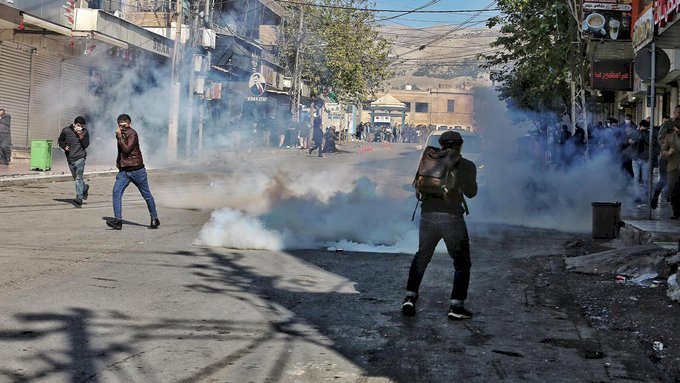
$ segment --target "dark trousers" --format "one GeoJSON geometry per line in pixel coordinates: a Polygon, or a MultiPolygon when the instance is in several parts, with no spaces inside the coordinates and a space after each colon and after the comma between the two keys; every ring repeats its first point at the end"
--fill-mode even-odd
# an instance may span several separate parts
{"type": "Polygon", "coordinates": [[[426,269],[432,258],[436,247],[440,240],[444,240],[449,254],[452,258],[455,270],[451,295],[451,299],[462,301],[466,299],[469,285],[471,264],[468,232],[464,219],[448,213],[421,213],[419,236],[419,248],[413,259],[410,269],[407,287],[408,292],[417,294],[426,269]]]}
{"type": "Polygon", "coordinates": [[[314,139],[313,141],[313,145],[309,150],[310,155],[314,150],[318,149],[319,151],[318,156],[321,157],[322,157],[322,153],[323,147],[322,148],[323,142],[322,138],[321,140],[314,139]]]}
{"type": "Polygon", "coordinates": [[[8,165],[11,161],[11,133],[0,133],[0,164],[8,165]]]}
{"type": "Polygon", "coordinates": [[[654,187],[653,196],[652,198],[658,198],[663,189],[666,187],[667,181],[667,166],[668,160],[663,157],[658,157],[659,180],[654,187]]]}

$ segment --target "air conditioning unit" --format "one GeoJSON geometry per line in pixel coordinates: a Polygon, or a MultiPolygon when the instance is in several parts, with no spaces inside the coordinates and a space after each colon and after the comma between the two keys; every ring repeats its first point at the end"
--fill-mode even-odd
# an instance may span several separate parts
{"type": "Polygon", "coordinates": [[[205,94],[205,78],[203,77],[197,77],[195,83],[195,89],[194,93],[197,94],[201,95],[205,94]]]}
{"type": "Polygon", "coordinates": [[[202,45],[204,48],[215,49],[216,43],[216,33],[214,30],[210,29],[205,29],[203,30],[202,31],[202,45]]]}

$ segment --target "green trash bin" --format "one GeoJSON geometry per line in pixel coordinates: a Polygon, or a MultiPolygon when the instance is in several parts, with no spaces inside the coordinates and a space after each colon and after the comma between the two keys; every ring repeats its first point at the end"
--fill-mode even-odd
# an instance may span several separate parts
{"type": "Polygon", "coordinates": [[[42,170],[44,171],[51,170],[52,162],[52,140],[42,139],[44,140],[31,140],[31,147],[30,170],[42,170]]]}

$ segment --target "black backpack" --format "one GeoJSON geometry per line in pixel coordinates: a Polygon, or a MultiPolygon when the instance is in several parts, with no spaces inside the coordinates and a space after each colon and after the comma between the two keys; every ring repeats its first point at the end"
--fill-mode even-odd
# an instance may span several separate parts
{"type": "MultiPolygon", "coordinates": [[[[422,201],[425,196],[442,198],[449,205],[449,193],[455,192],[460,193],[460,191],[455,191],[457,172],[461,157],[453,157],[450,151],[428,146],[425,150],[421,158],[413,183],[418,201],[422,201]]],[[[463,204],[466,215],[470,213],[463,197],[463,204]]]]}

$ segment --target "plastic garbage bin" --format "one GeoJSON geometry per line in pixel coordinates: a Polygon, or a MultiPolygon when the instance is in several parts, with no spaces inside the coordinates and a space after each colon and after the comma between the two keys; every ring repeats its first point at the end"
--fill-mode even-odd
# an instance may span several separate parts
{"type": "Polygon", "coordinates": [[[30,170],[42,170],[44,171],[51,170],[52,162],[52,140],[42,139],[44,140],[32,140],[31,143],[30,170]]]}
{"type": "Polygon", "coordinates": [[[621,202],[592,202],[592,237],[595,239],[611,239],[619,237],[619,231],[622,223],[620,219],[621,206],[621,202]]]}

